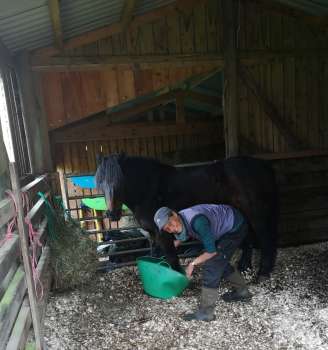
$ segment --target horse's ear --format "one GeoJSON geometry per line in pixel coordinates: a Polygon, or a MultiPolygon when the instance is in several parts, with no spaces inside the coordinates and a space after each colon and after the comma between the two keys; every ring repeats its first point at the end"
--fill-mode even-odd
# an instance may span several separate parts
{"type": "Polygon", "coordinates": [[[96,163],[97,167],[100,165],[103,159],[104,158],[102,153],[98,154],[100,153],[96,154],[96,163]]]}

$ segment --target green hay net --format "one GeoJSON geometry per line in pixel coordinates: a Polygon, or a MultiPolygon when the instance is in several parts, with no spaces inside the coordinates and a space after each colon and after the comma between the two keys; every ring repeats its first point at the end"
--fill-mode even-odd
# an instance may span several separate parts
{"type": "Polygon", "coordinates": [[[48,220],[49,243],[51,251],[51,265],[53,272],[54,281],[53,288],[61,291],[78,287],[86,284],[91,281],[95,274],[98,266],[98,262],[96,248],[96,242],[91,240],[88,235],[80,226],[78,222],[73,219],[68,215],[65,215],[60,198],[54,198],[54,208],[41,193],[38,194],[46,200],[46,213],[48,220]]]}

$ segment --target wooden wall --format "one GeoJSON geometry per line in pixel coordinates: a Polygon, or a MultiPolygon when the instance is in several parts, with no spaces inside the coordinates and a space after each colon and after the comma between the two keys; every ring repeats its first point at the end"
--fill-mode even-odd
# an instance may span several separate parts
{"type": "Polygon", "coordinates": [[[129,155],[138,155],[154,157],[170,163],[182,163],[222,158],[224,154],[224,145],[222,123],[214,122],[196,122],[178,125],[173,122],[128,124],[113,126],[100,125],[98,121],[94,126],[74,128],[53,134],[52,141],[54,145],[54,157],[57,169],[69,173],[75,173],[96,172],[96,155],[101,153],[108,154],[124,152],[129,155]]]}
{"type": "Polygon", "coordinates": [[[105,70],[64,72],[52,72],[42,73],[41,81],[45,105],[45,109],[47,114],[49,129],[55,129],[115,106],[138,97],[166,88],[172,88],[177,84],[190,77],[209,73],[217,67],[217,64],[196,64],[184,68],[182,67],[172,68],[137,70],[128,68],[124,69],[117,68],[105,70]]]}
{"type": "MultiPolygon", "coordinates": [[[[294,16],[288,15],[288,11],[272,10],[271,2],[245,0],[239,2],[238,17],[238,47],[241,65],[249,65],[254,77],[269,99],[277,108],[281,116],[295,136],[301,140],[305,148],[327,148],[328,120],[327,116],[328,104],[326,94],[328,83],[328,68],[326,32],[312,24],[294,16]]],[[[50,127],[54,128],[146,93],[166,87],[197,73],[209,71],[215,66],[223,66],[219,57],[210,64],[196,64],[186,67],[160,68],[139,69],[137,64],[133,69],[112,69],[91,71],[42,73],[45,102],[50,127]]],[[[65,52],[66,57],[121,57],[129,55],[144,57],[163,55],[171,58],[180,55],[193,55],[202,54],[203,59],[214,54],[220,55],[222,51],[222,34],[221,1],[211,0],[203,0],[196,5],[185,8],[173,8],[159,17],[130,26],[127,31],[65,52]]],[[[278,152],[288,151],[289,147],[274,124],[268,118],[253,95],[240,80],[240,95],[239,113],[241,136],[257,144],[259,151],[278,152]]]]}

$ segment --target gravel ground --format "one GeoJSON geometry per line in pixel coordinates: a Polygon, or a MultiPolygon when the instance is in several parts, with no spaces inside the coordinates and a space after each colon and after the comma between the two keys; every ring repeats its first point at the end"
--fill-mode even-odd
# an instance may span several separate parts
{"type": "MultiPolygon", "coordinates": [[[[194,277],[196,288],[186,289],[181,297],[164,300],[152,298],[144,294],[135,267],[122,268],[113,272],[95,276],[93,284],[82,289],[67,293],[50,295],[45,322],[45,336],[48,349],[86,349],[90,350],[111,349],[140,349],[144,350],[165,349],[222,349],[227,350],[252,349],[294,349],[319,350],[328,349],[328,278],[327,274],[328,258],[328,242],[317,244],[279,250],[275,271],[271,279],[257,285],[252,283],[252,273],[247,273],[246,277],[250,283],[250,289],[254,296],[250,303],[225,304],[219,297],[216,308],[216,320],[212,322],[187,322],[180,319],[180,315],[196,307],[200,289],[199,272],[194,277]]],[[[228,284],[222,283],[219,294],[227,290],[228,284]]]]}

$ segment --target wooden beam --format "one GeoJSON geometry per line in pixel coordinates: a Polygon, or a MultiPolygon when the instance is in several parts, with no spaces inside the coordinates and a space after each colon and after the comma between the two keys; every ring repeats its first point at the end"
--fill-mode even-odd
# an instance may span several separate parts
{"type": "Polygon", "coordinates": [[[187,65],[204,64],[208,63],[213,64],[223,64],[223,56],[219,54],[210,54],[206,55],[202,54],[180,54],[176,55],[141,55],[135,56],[131,55],[127,56],[107,56],[85,57],[33,57],[31,65],[33,71],[72,71],[110,69],[137,69],[153,69],[151,68],[163,69],[171,67],[186,67],[187,65]]]}
{"type": "Polygon", "coordinates": [[[216,106],[221,106],[222,104],[222,96],[218,96],[208,95],[203,93],[195,92],[197,91],[187,90],[189,91],[185,91],[185,97],[188,97],[192,99],[202,103],[211,105],[216,106]]]}
{"type": "Polygon", "coordinates": [[[179,124],[183,124],[186,122],[185,117],[185,108],[184,104],[185,96],[183,91],[181,91],[176,94],[176,123],[179,124]]]}
{"type": "Polygon", "coordinates": [[[63,39],[61,23],[60,14],[60,0],[48,0],[48,5],[50,17],[51,19],[52,27],[54,35],[55,47],[61,51],[63,48],[63,39]]]}
{"type": "MultiPolygon", "coordinates": [[[[164,17],[165,16],[174,15],[183,9],[193,8],[193,7],[202,3],[205,3],[209,0],[176,0],[176,1],[168,5],[163,6],[139,16],[134,17],[129,26],[132,30],[145,23],[153,22],[164,17]]],[[[105,38],[123,31],[123,27],[121,22],[117,22],[105,27],[91,31],[75,37],[64,42],[63,49],[72,49],[81,46],[86,45],[105,38]]],[[[40,55],[52,56],[61,53],[56,47],[47,47],[43,48],[37,49],[32,52],[33,56],[40,55]]]]}
{"type": "MultiPolygon", "coordinates": [[[[52,138],[53,144],[60,143],[81,142],[98,140],[101,141],[121,139],[141,139],[147,137],[155,137],[179,135],[203,134],[207,134],[209,130],[216,130],[217,134],[222,124],[220,121],[210,122],[206,121],[196,122],[189,122],[184,125],[173,122],[139,122],[124,124],[114,124],[106,125],[105,121],[97,120],[99,121],[76,127],[72,127],[58,131],[57,130],[52,132],[52,138]]],[[[64,186],[64,178],[62,181],[64,186]]],[[[67,198],[64,199],[67,203],[67,198]]]]}
{"type": "MultiPolygon", "coordinates": [[[[139,55],[135,56],[131,55],[99,56],[89,57],[91,56],[57,56],[53,57],[43,56],[35,56],[31,57],[31,66],[33,71],[56,71],[60,72],[75,71],[98,70],[105,69],[154,69],[163,69],[171,67],[184,67],[197,64],[217,64],[223,66],[224,60],[223,54],[195,54],[159,55],[139,55]]],[[[319,57],[328,58],[328,49],[317,49],[313,50],[303,49],[274,50],[268,49],[266,50],[262,49],[260,50],[239,50],[239,59],[241,64],[250,66],[255,64],[264,63],[277,59],[283,59],[291,57],[319,57]]]]}
{"type": "Polygon", "coordinates": [[[125,110],[120,111],[111,113],[108,114],[108,122],[121,122],[129,120],[131,117],[135,117],[137,115],[145,112],[161,105],[166,104],[174,100],[175,100],[176,92],[172,91],[155,97],[143,103],[141,103],[125,110]]]}
{"type": "Polygon", "coordinates": [[[125,0],[121,18],[122,31],[125,31],[130,23],[132,18],[135,11],[138,0],[125,0]]]}
{"type": "Polygon", "coordinates": [[[237,5],[235,0],[222,0],[223,35],[224,67],[224,101],[223,105],[224,109],[224,121],[226,153],[226,157],[236,156],[239,152],[239,144],[238,136],[239,132],[238,117],[238,79],[237,46],[236,40],[237,36],[237,5]]]}
{"type": "Polygon", "coordinates": [[[256,80],[251,73],[246,67],[240,67],[240,71],[239,69],[241,79],[244,84],[253,94],[257,99],[266,114],[284,137],[289,146],[295,150],[305,147],[302,143],[292,132],[281,116],[277,108],[271,100],[266,95],[260,88],[256,80]]]}

